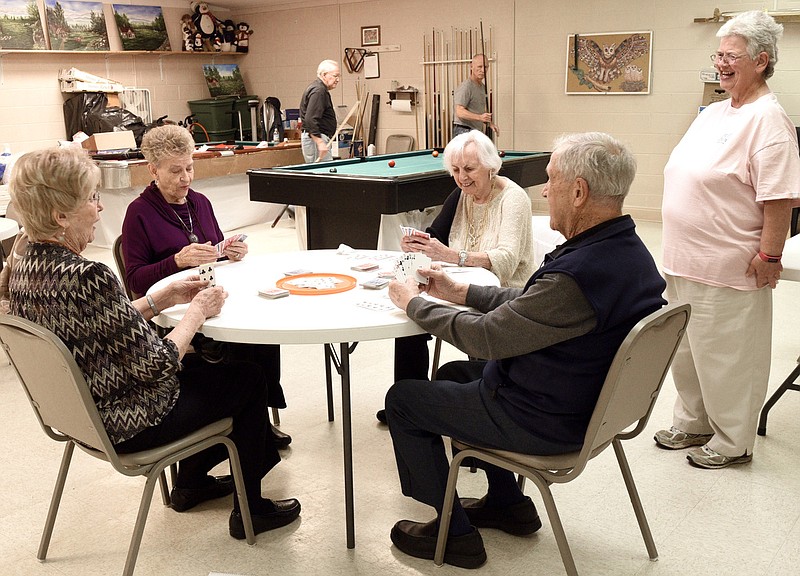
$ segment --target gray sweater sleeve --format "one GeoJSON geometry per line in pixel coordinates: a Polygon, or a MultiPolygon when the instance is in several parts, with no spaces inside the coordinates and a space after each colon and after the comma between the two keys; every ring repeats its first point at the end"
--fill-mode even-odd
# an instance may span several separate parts
{"type": "Polygon", "coordinates": [[[596,317],[593,309],[574,280],[566,274],[545,274],[524,292],[520,289],[477,286],[470,286],[467,297],[467,304],[476,310],[467,310],[433,302],[421,297],[412,299],[407,308],[407,315],[428,332],[452,344],[470,356],[489,360],[506,358],[525,354],[588,333],[596,326],[596,317]]]}

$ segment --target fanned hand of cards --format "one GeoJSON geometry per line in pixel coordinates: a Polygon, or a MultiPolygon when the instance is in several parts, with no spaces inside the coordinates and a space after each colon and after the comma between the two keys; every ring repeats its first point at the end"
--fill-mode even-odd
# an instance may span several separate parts
{"type": "Polygon", "coordinates": [[[229,247],[231,243],[236,242],[242,242],[247,238],[247,234],[236,234],[216,244],[215,247],[217,251],[218,256],[221,257],[224,255],[224,251],[229,247]]]}
{"type": "Polygon", "coordinates": [[[430,239],[430,234],[426,232],[421,231],[413,227],[400,225],[401,231],[404,236],[414,236],[423,238],[430,239]]]}
{"type": "Polygon", "coordinates": [[[430,268],[432,259],[424,254],[416,253],[406,253],[399,257],[395,273],[395,278],[399,281],[404,283],[407,278],[414,278],[419,284],[428,284],[428,279],[417,272],[421,268],[430,268]]]}

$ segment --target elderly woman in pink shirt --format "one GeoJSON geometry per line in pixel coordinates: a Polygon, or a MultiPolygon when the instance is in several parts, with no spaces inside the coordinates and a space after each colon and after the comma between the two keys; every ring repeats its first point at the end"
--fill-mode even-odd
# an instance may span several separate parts
{"type": "Polygon", "coordinates": [[[699,114],[672,153],[664,171],[663,222],[663,266],[667,282],[667,300],[692,303],[692,320],[671,368],[678,395],[674,409],[672,428],[655,433],[656,444],[668,450],[695,447],[686,454],[691,465],[712,470],[751,461],[759,411],[766,395],[770,368],[772,317],[772,291],[780,277],[782,248],[787,234],[793,201],[800,196],[800,158],[795,127],[766,83],[777,61],[777,42],[783,28],[761,10],[744,13],[724,24],[718,33],[720,47],[711,57],[720,74],[720,84],[732,98],[712,104],[699,114]]]}

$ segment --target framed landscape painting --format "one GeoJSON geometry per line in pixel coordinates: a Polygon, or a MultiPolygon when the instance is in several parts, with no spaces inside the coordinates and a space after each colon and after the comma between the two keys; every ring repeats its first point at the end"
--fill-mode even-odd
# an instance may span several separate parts
{"type": "Polygon", "coordinates": [[[0,0],[0,50],[42,50],[47,49],[46,40],[39,11],[36,0],[0,0]]]}
{"type": "Polygon", "coordinates": [[[98,2],[86,2],[67,0],[45,0],[47,31],[50,42],[50,49],[55,50],[86,51],[109,51],[109,44],[102,3],[98,2]]]}
{"type": "Polygon", "coordinates": [[[124,50],[170,51],[169,40],[161,7],[157,6],[125,5],[113,4],[114,16],[124,50]]]}

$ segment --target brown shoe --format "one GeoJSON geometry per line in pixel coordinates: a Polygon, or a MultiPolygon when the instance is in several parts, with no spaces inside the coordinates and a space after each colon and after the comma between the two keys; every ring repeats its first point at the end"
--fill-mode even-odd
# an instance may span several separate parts
{"type": "MultiPolygon", "coordinates": [[[[391,532],[391,540],[398,549],[408,555],[419,558],[432,560],[434,558],[438,533],[438,523],[435,519],[427,523],[423,523],[406,520],[402,520],[396,523],[391,532]]],[[[444,563],[459,567],[471,569],[479,567],[485,563],[487,558],[482,539],[477,529],[463,536],[448,536],[444,559],[444,563]]]]}

